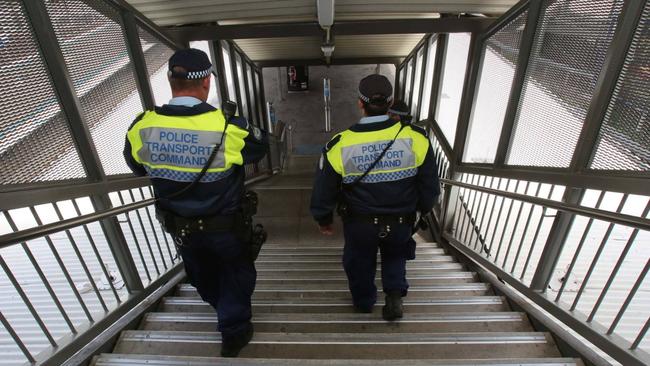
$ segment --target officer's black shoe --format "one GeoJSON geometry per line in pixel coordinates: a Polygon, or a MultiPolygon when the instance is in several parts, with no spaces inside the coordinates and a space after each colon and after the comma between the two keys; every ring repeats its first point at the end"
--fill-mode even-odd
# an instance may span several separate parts
{"type": "Polygon", "coordinates": [[[362,306],[355,304],[354,307],[356,313],[372,313],[373,309],[373,307],[372,305],[368,306],[362,306]]]}
{"type": "Polygon", "coordinates": [[[245,332],[239,335],[232,337],[222,339],[221,354],[222,357],[237,357],[242,349],[249,343],[253,336],[254,331],[252,325],[245,331],[245,332]]]}
{"type": "Polygon", "coordinates": [[[382,316],[384,320],[391,321],[398,319],[403,317],[403,305],[401,291],[389,291],[386,295],[385,300],[385,304],[382,309],[382,316]]]}

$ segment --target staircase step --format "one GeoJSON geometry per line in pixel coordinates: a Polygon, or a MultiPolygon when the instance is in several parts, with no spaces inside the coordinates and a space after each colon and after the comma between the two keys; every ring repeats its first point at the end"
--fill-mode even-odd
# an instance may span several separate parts
{"type": "MultiPolygon", "coordinates": [[[[266,276],[257,278],[257,286],[268,286],[280,284],[306,285],[315,284],[338,284],[343,286],[347,286],[347,277],[342,274],[329,274],[325,273],[317,276],[309,277],[290,277],[286,276],[278,277],[272,277],[266,276]]],[[[477,278],[476,274],[472,272],[441,272],[428,275],[414,275],[408,276],[408,280],[409,284],[414,286],[419,285],[427,285],[442,284],[475,282],[477,278]]],[[[382,284],[381,283],[380,275],[375,282],[378,287],[382,284]]]]}
{"type": "MultiPolygon", "coordinates": [[[[349,358],[366,359],[448,359],[469,358],[486,359],[498,355],[505,358],[526,357],[556,357],[560,356],[550,335],[536,332],[494,332],[490,333],[421,333],[413,334],[405,333],[379,334],[349,333],[256,333],[251,342],[241,353],[240,357],[265,358],[324,358],[345,359],[349,358]]],[[[115,353],[153,354],[213,357],[219,355],[221,336],[216,332],[187,332],[134,330],[123,332],[115,348],[115,353]]]]}
{"type": "MultiPolygon", "coordinates": [[[[266,243],[262,248],[262,253],[269,251],[275,250],[284,251],[299,251],[303,250],[305,251],[328,250],[343,250],[343,242],[339,243],[326,244],[314,245],[310,245],[307,243],[299,245],[282,244],[266,243]]],[[[417,247],[416,250],[433,249],[441,249],[437,243],[417,243],[417,247]]]]}
{"type": "MultiPolygon", "coordinates": [[[[299,286],[288,284],[290,285],[277,285],[268,287],[260,286],[256,287],[253,295],[253,299],[285,299],[294,298],[298,299],[313,298],[339,298],[346,299],[350,298],[349,290],[346,285],[325,286],[318,284],[299,286]]],[[[476,296],[485,295],[490,292],[490,285],[483,283],[457,283],[446,285],[410,286],[408,296],[410,298],[431,298],[455,296],[476,296]]],[[[180,296],[195,297],[199,296],[195,288],[188,284],[182,284],[178,286],[177,293],[180,296]]]]}
{"type": "Polygon", "coordinates": [[[273,366],[277,365],[296,366],[407,366],[584,366],[580,360],[568,358],[533,358],[473,360],[354,360],[350,359],[340,360],[270,359],[236,358],[236,360],[213,357],[174,356],[152,355],[120,354],[103,354],[95,358],[91,366],[138,366],[142,365],[151,366],[229,366],[234,364],[241,366],[273,366]]]}
{"type": "MultiPolygon", "coordinates": [[[[465,296],[453,298],[444,298],[421,300],[408,297],[404,299],[404,307],[405,313],[416,313],[465,312],[474,311],[478,312],[503,311],[509,311],[509,307],[502,297],[494,296],[465,296]]],[[[355,312],[350,300],[326,299],[307,299],[279,300],[253,300],[253,314],[264,313],[330,313],[337,314],[355,312]]],[[[167,297],[162,300],[159,310],[167,312],[197,312],[202,313],[215,311],[212,307],[197,297],[167,297]]],[[[378,315],[381,310],[379,306],[383,306],[383,297],[380,296],[374,310],[378,315]]]]}
{"type": "MultiPolygon", "coordinates": [[[[289,267],[309,265],[317,268],[323,266],[328,266],[332,265],[341,266],[342,260],[340,255],[333,255],[331,256],[318,257],[308,256],[273,256],[269,257],[265,256],[258,258],[255,262],[256,267],[273,266],[289,267]]],[[[420,265],[444,263],[452,263],[456,261],[452,256],[442,255],[437,255],[424,258],[417,258],[407,262],[407,269],[411,264],[416,266],[420,265]]],[[[382,262],[379,258],[376,263],[380,264],[382,262]]]]}
{"type": "MultiPolygon", "coordinates": [[[[308,252],[304,251],[300,253],[279,253],[271,251],[267,252],[261,252],[256,262],[260,262],[284,260],[288,262],[299,261],[335,261],[340,262],[342,257],[342,253],[341,249],[336,251],[324,252],[321,251],[317,252],[308,252]]],[[[446,261],[451,257],[445,257],[444,250],[440,249],[441,250],[431,250],[427,253],[420,252],[416,253],[416,260],[429,260],[446,261]]],[[[377,257],[380,262],[380,257],[378,254],[377,257]]]]}
{"type": "MultiPolygon", "coordinates": [[[[308,266],[297,268],[260,267],[256,266],[258,275],[258,279],[269,278],[319,278],[323,276],[329,276],[336,275],[340,276],[344,275],[342,265],[337,266],[332,266],[328,268],[315,268],[313,269],[308,266]]],[[[458,263],[442,263],[434,266],[422,267],[410,267],[407,272],[407,278],[414,276],[424,276],[434,274],[444,274],[462,271],[467,271],[465,267],[458,263]]],[[[376,274],[377,279],[381,277],[381,269],[378,267],[376,274]]]]}
{"type": "MultiPolygon", "coordinates": [[[[305,261],[297,263],[282,261],[274,263],[264,262],[256,262],[255,265],[258,270],[270,270],[277,269],[287,271],[322,271],[333,270],[341,272],[343,271],[341,260],[326,263],[315,261],[309,262],[305,261]]],[[[463,270],[464,266],[459,263],[448,261],[433,261],[429,262],[413,261],[409,261],[406,266],[407,271],[416,270],[438,271],[443,270],[463,270]]]]}
{"type": "MultiPolygon", "coordinates": [[[[395,333],[408,332],[432,333],[449,332],[510,332],[533,331],[524,314],[512,312],[490,312],[486,313],[441,313],[435,314],[407,313],[397,322],[386,322],[377,314],[367,314],[349,313],[345,314],[259,313],[254,314],[253,320],[256,332],[305,333],[334,333],[339,332],[366,333],[389,332],[395,333]]],[[[140,329],[145,330],[176,331],[214,331],[217,326],[218,318],[214,312],[206,313],[163,313],[146,313],[140,329]]]]}

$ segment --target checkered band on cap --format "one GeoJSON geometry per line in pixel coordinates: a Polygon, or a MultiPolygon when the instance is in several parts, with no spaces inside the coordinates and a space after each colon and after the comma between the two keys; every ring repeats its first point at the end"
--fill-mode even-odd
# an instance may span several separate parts
{"type": "Polygon", "coordinates": [[[201,71],[180,72],[174,71],[168,71],[168,76],[172,78],[186,79],[190,80],[201,79],[208,77],[211,74],[212,70],[211,68],[201,71]]]}
{"type": "MultiPolygon", "coordinates": [[[[359,91],[359,98],[363,101],[367,103],[370,103],[370,98],[364,95],[363,95],[361,91],[359,91]]],[[[392,96],[388,96],[387,98],[386,96],[386,101],[389,102],[394,98],[392,96]]]]}
{"type": "Polygon", "coordinates": [[[407,112],[394,110],[389,108],[388,113],[390,113],[401,116],[406,116],[410,113],[407,112]]]}

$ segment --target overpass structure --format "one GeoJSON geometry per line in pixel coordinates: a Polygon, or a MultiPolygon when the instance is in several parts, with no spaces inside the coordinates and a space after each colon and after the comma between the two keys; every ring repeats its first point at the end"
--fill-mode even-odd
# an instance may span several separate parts
{"type": "MultiPolygon", "coordinates": [[[[486,1],[298,0],[267,1],[193,0],[0,0],[0,159],[0,365],[206,365],[211,364],[294,365],[646,365],[650,364],[650,217],[650,4],[643,0],[490,0],[486,1]],[[311,176],[319,155],[300,155],[291,143],[291,129],[274,123],[268,110],[264,69],[297,66],[344,68],[353,65],[382,65],[395,71],[395,97],[406,101],[416,122],[428,130],[444,190],[439,203],[427,217],[429,229],[417,233],[418,257],[408,265],[412,288],[403,322],[386,323],[376,314],[353,314],[340,261],[343,237],[321,238],[308,213],[311,176]],[[173,242],[156,222],[150,181],[132,176],[121,156],[125,133],[136,113],[165,103],[172,95],[166,83],[167,60],[176,49],[191,46],[206,50],[216,68],[209,103],[218,106],[225,100],[237,101],[239,113],[272,135],[268,158],[246,168],[247,184],[261,195],[260,218],[271,235],[257,263],[259,278],[254,300],[256,336],[238,360],[217,359],[220,340],[215,330],[218,320],[188,284],[173,242]]],[[[315,130],[311,114],[293,118],[315,130]]]]}

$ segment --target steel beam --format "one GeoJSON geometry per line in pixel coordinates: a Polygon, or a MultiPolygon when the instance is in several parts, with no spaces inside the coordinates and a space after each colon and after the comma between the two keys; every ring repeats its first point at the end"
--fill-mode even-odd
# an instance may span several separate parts
{"type": "Polygon", "coordinates": [[[23,1],[24,9],[34,31],[35,37],[39,44],[46,65],[52,80],[52,84],[58,96],[62,110],[64,111],[77,152],[86,172],[87,177],[89,181],[95,182],[104,180],[105,176],[100,159],[93,143],[90,131],[86,122],[84,114],[67,67],[44,2],[38,1],[23,1]]]}
{"type": "Polygon", "coordinates": [[[140,40],[134,15],[130,12],[126,10],[121,10],[121,16],[125,35],[125,39],[130,58],[133,64],[134,75],[142,104],[146,110],[152,110],[156,107],[152,89],[150,84],[148,71],[140,40]]]}
{"type": "Polygon", "coordinates": [[[507,11],[500,16],[483,32],[480,35],[482,39],[489,38],[504,27],[510,24],[510,22],[521,14],[528,9],[529,4],[531,0],[521,0],[507,11]]]}
{"type": "Polygon", "coordinates": [[[362,57],[358,58],[332,58],[328,65],[324,59],[290,59],[274,60],[256,61],[255,64],[260,68],[295,66],[315,66],[338,65],[354,65],[377,64],[392,64],[397,65],[402,61],[402,57],[362,57]]]}
{"type": "MultiPolygon", "coordinates": [[[[358,35],[440,33],[469,32],[481,32],[488,28],[498,18],[488,17],[444,17],[446,18],[426,19],[375,20],[336,22],[332,27],[333,36],[358,35]]],[[[186,41],[228,39],[276,38],[281,37],[322,37],[324,32],[319,26],[317,22],[304,22],[302,23],[253,24],[223,26],[219,25],[205,25],[174,27],[167,27],[165,31],[178,41],[186,41]]]]}
{"type": "Polygon", "coordinates": [[[595,92],[591,101],[581,133],[576,146],[570,167],[571,171],[582,171],[588,169],[592,157],[595,153],[598,145],[599,133],[612,97],[634,35],[636,31],[645,6],[645,1],[626,1],[623,6],[618,25],[595,86],[595,92]]]}
{"type": "Polygon", "coordinates": [[[479,36],[475,33],[472,33],[470,42],[468,60],[466,69],[459,113],[453,150],[454,154],[452,158],[453,164],[455,166],[461,163],[464,153],[473,106],[477,89],[476,84],[479,79],[482,60],[482,54],[481,50],[483,42],[479,40],[479,36]]]}
{"type": "Polygon", "coordinates": [[[423,101],[424,91],[424,87],[426,79],[426,74],[428,58],[429,41],[431,36],[428,36],[423,39],[424,42],[422,47],[423,51],[423,58],[421,72],[420,84],[418,89],[419,91],[419,98],[418,96],[419,104],[415,110],[415,114],[413,117],[416,121],[421,119],[419,115],[421,109],[420,106],[423,101]]]}
{"type": "Polygon", "coordinates": [[[521,44],[517,64],[513,78],[508,104],[505,114],[502,128],[494,163],[495,167],[501,167],[505,165],[506,156],[515,127],[520,98],[522,93],[530,57],[539,20],[543,15],[543,0],[530,0],[527,22],[522,35],[521,44]]]}

